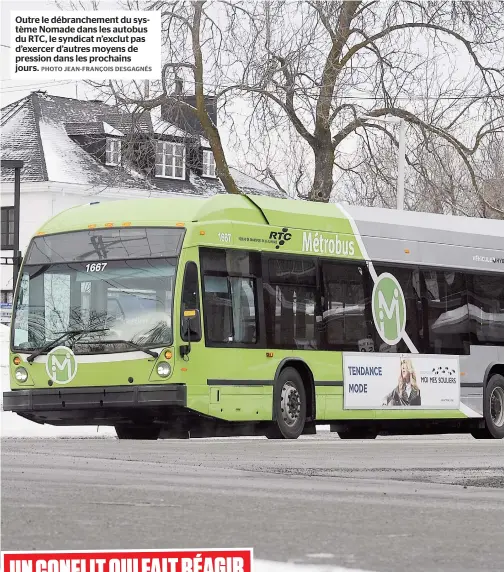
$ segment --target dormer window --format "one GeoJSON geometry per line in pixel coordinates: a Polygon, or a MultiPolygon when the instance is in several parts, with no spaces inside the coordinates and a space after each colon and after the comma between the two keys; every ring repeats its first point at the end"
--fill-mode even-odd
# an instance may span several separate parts
{"type": "Polygon", "coordinates": [[[156,147],[156,154],[155,171],[156,177],[179,179],[184,180],[186,175],[185,170],[185,162],[186,152],[184,144],[161,141],[158,141],[156,147]]]}
{"type": "Polygon", "coordinates": [[[121,142],[119,139],[111,138],[106,138],[106,165],[111,166],[115,166],[120,165],[121,161],[121,142]]]}
{"type": "Polygon", "coordinates": [[[207,150],[203,150],[203,164],[202,175],[205,177],[210,177],[215,178],[216,176],[215,171],[216,173],[215,160],[212,152],[207,150]]]}

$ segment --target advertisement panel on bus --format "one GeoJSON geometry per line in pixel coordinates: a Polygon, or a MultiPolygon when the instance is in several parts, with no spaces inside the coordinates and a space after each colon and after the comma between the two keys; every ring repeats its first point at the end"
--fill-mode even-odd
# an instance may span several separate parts
{"type": "Polygon", "coordinates": [[[460,408],[460,373],[458,356],[430,355],[404,355],[389,353],[345,353],[343,357],[344,367],[344,409],[378,409],[397,408],[432,409],[439,410],[460,408]]]}

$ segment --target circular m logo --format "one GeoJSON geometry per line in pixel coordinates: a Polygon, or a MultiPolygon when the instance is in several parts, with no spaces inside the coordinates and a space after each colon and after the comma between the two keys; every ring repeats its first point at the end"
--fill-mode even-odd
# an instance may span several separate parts
{"type": "Polygon", "coordinates": [[[77,362],[74,354],[70,348],[63,346],[58,346],[49,352],[47,357],[46,370],[49,377],[54,383],[61,384],[67,384],[74,378],[77,372],[77,362]]]}
{"type": "Polygon", "coordinates": [[[374,286],[372,296],[372,312],[375,326],[379,334],[383,341],[390,345],[394,345],[399,342],[403,335],[406,321],[406,308],[403,291],[397,279],[391,273],[383,273],[378,278],[374,286]]]}

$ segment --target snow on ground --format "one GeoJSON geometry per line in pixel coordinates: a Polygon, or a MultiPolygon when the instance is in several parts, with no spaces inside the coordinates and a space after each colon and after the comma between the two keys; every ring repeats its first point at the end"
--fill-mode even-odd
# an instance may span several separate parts
{"type": "Polygon", "coordinates": [[[262,560],[254,560],[254,572],[372,572],[359,569],[352,569],[329,565],[310,565],[290,563],[285,563],[262,560]]]}
{"type": "MultiPolygon", "coordinates": [[[[14,413],[3,411],[3,392],[10,391],[8,363],[9,355],[9,328],[4,324],[0,324],[0,357],[1,379],[0,409],[1,419],[1,437],[82,437],[95,438],[116,437],[115,429],[108,427],[99,427],[95,426],[87,427],[57,427],[50,425],[41,425],[25,419],[14,413]]],[[[330,426],[319,426],[318,431],[328,430],[330,426]]],[[[243,437],[243,439],[249,439],[253,437],[243,437]]],[[[263,437],[254,437],[258,440],[263,437]]]]}

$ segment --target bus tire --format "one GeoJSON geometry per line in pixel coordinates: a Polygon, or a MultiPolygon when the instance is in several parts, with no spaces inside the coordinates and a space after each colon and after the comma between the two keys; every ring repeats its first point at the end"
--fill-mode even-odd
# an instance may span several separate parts
{"type": "Polygon", "coordinates": [[[297,439],[303,432],[305,426],[307,403],[306,394],[302,378],[298,371],[292,367],[287,367],[280,372],[275,382],[273,388],[273,398],[274,420],[271,426],[266,432],[266,437],[270,439],[297,439]]]}
{"type": "Polygon", "coordinates": [[[493,374],[490,378],[484,392],[483,414],[485,421],[485,427],[480,429],[473,430],[471,433],[475,439],[504,439],[504,376],[497,374],[493,374]]]}
{"type": "Polygon", "coordinates": [[[116,425],[115,428],[118,439],[123,440],[157,440],[160,434],[160,427],[153,425],[142,426],[136,425],[116,425]]]}

